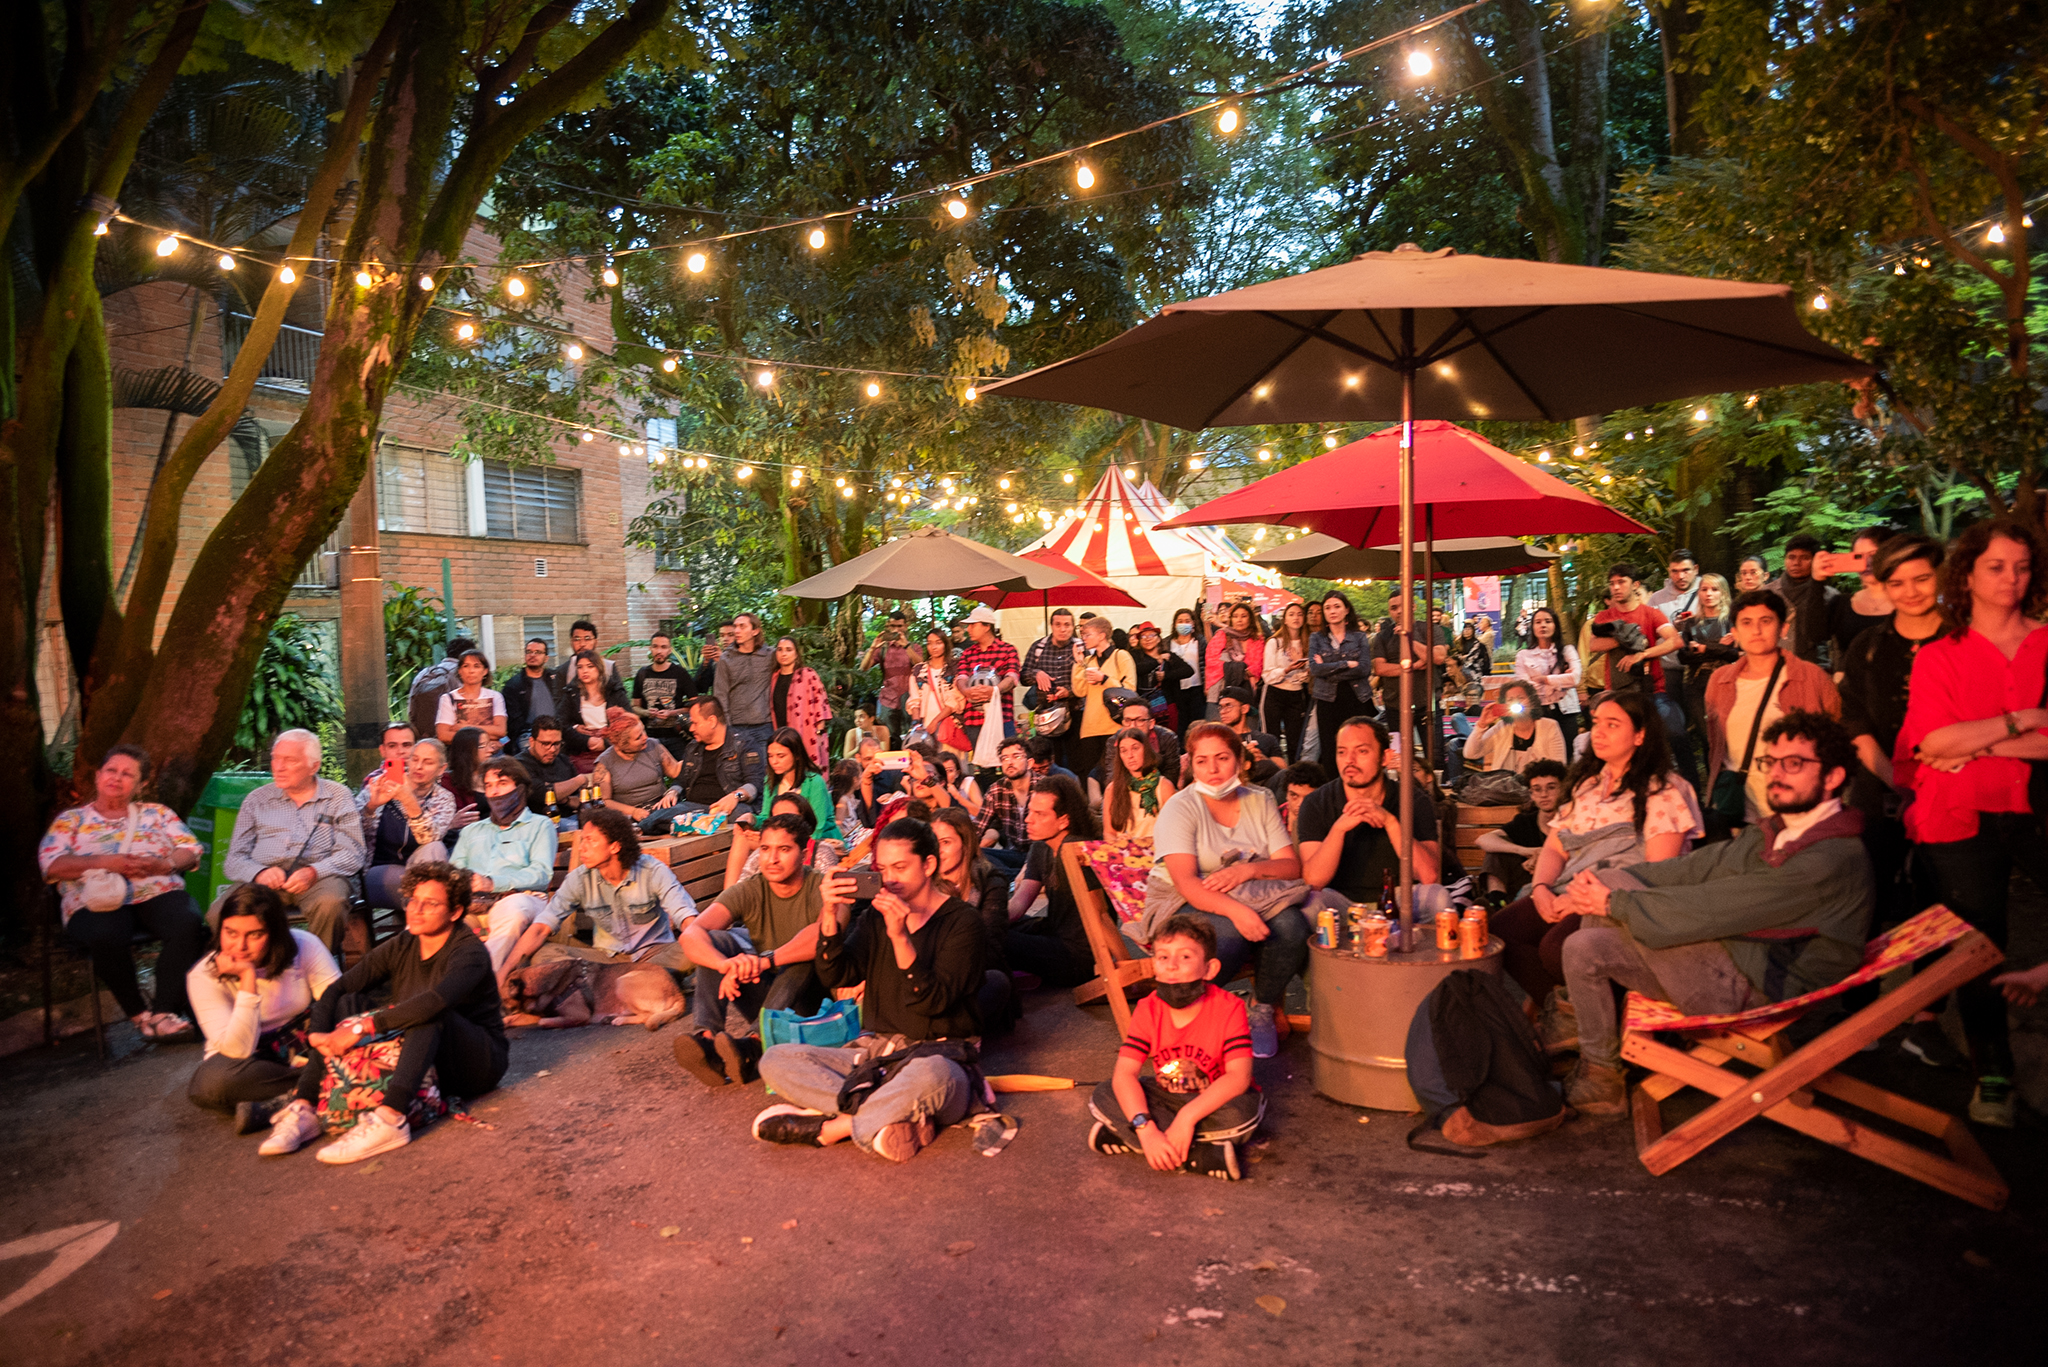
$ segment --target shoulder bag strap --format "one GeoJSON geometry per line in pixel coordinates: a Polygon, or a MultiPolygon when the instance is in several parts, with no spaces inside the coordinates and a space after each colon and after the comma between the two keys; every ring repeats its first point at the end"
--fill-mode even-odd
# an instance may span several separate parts
{"type": "Polygon", "coordinates": [[[1739,771],[1746,777],[1750,768],[1767,709],[1785,665],[1786,655],[1781,648],[1778,659],[1768,680],[1764,694],[1759,702],[1739,771]]]}

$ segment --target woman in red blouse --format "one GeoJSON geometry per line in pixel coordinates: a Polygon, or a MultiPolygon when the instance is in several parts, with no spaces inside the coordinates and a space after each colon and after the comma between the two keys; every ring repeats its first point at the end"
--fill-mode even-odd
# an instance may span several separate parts
{"type": "MultiPolygon", "coordinates": [[[[2048,549],[2039,530],[2018,518],[2002,517],[1980,522],[1961,533],[1942,568],[1942,601],[1953,628],[1920,650],[1914,664],[1907,712],[1895,754],[1895,786],[1914,795],[1903,817],[1931,894],[2003,948],[2006,943],[2008,884],[2016,867],[2048,891],[2048,836],[2029,800],[2030,760],[2048,760],[2048,627],[2041,619],[2048,606],[2048,549]]],[[[2006,1005],[1987,975],[1961,989],[1958,1001],[1978,1080],[1969,1111],[1971,1120],[2010,1128],[2015,1122],[2006,1005]]]]}

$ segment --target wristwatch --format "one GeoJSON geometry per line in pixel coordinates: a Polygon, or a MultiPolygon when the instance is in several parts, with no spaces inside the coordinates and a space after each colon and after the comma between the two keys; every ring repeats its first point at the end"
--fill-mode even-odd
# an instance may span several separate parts
{"type": "Polygon", "coordinates": [[[1152,1119],[1148,1113],[1140,1112],[1130,1118],[1130,1125],[1134,1131],[1139,1131],[1153,1124],[1152,1119]]]}

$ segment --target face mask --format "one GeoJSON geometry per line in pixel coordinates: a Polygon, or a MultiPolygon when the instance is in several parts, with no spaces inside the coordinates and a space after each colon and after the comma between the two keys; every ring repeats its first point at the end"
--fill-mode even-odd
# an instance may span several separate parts
{"type": "Polygon", "coordinates": [[[1193,631],[1193,627],[1191,623],[1177,623],[1175,627],[1176,634],[1184,636],[1191,635],[1193,631]]]}
{"type": "Polygon", "coordinates": [[[1195,790],[1206,797],[1217,800],[1223,800],[1234,794],[1241,785],[1234,779],[1227,784],[1219,785],[1196,781],[1192,785],[1195,790]]]}
{"type": "Polygon", "coordinates": [[[511,792],[500,796],[487,798],[493,820],[501,825],[510,824],[516,813],[525,805],[517,788],[511,792]]]}
{"type": "Polygon", "coordinates": [[[1167,1007],[1177,1009],[1184,1009],[1191,1006],[1205,994],[1209,985],[1206,980],[1167,983],[1155,980],[1154,992],[1167,1007]]]}

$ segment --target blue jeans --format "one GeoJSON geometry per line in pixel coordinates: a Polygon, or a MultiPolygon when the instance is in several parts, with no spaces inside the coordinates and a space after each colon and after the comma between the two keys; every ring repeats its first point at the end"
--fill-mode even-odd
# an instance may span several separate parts
{"type": "MultiPolygon", "coordinates": [[[[887,1083],[868,1095],[853,1118],[853,1140],[862,1148],[871,1149],[874,1138],[889,1125],[928,1116],[940,1129],[959,1122],[967,1116],[972,1098],[966,1072],[948,1059],[928,1055],[905,1064],[887,1083]]],[[[768,1049],[758,1064],[764,1083],[793,1104],[829,1115],[837,1115],[837,1098],[846,1079],[863,1061],[861,1050],[787,1044],[768,1049]]]]}
{"type": "MultiPolygon", "coordinates": [[[[735,1008],[749,1022],[756,1021],[763,1009],[796,1010],[801,1016],[814,1012],[824,996],[810,961],[778,967],[755,982],[740,984],[740,996],[729,1003],[718,996],[723,975],[718,971],[701,965],[696,970],[693,1004],[693,1023],[697,1030],[714,1033],[725,1028],[727,1007],[735,1008]]],[[[748,938],[731,930],[709,930],[704,932],[721,954],[729,956],[754,952],[748,938]]]]}
{"type": "Polygon", "coordinates": [[[1309,924],[1299,909],[1283,908],[1266,922],[1269,937],[1259,942],[1248,941],[1228,918],[1187,907],[1179,913],[1208,921],[1217,936],[1217,956],[1221,965],[1216,981],[1227,984],[1247,962],[1254,965],[1253,994],[1255,1002],[1277,1006],[1283,1002],[1289,982],[1304,971],[1308,963],[1309,924]]]}

